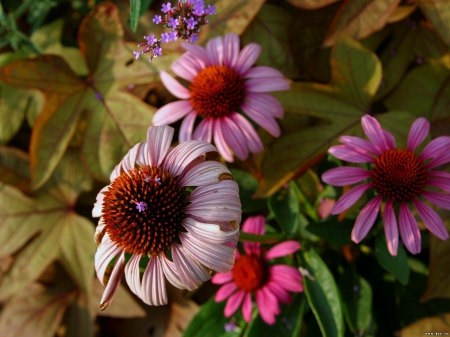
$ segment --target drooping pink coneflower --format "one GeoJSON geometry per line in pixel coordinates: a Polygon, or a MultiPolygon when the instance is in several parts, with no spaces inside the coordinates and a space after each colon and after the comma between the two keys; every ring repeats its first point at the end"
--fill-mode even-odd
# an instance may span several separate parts
{"type": "MultiPolygon", "coordinates": [[[[269,265],[269,260],[291,254],[300,249],[300,244],[296,241],[291,240],[280,243],[268,250],[266,254],[263,253],[259,243],[243,242],[244,254],[236,253],[236,262],[231,271],[227,273],[219,273],[213,276],[212,283],[223,285],[215,295],[215,301],[219,302],[228,298],[224,311],[225,317],[230,317],[242,305],[243,318],[248,322],[252,320],[252,294],[255,294],[256,302],[261,318],[268,324],[274,324],[276,315],[280,313],[279,302],[290,303],[291,299],[289,292],[303,292],[302,276],[297,268],[286,265],[269,265]]],[[[261,216],[247,218],[243,225],[243,232],[262,235],[265,231],[265,218],[261,216]]]]}
{"type": "Polygon", "coordinates": [[[241,216],[241,206],[238,193],[238,187],[227,168],[219,162],[207,160],[213,155],[217,156],[216,148],[207,142],[199,141],[188,141],[170,149],[174,129],[167,126],[149,128],[146,142],[136,144],[115,168],[110,177],[111,183],[100,191],[93,209],[93,216],[100,218],[95,237],[98,247],[95,257],[95,266],[98,278],[106,286],[101,303],[102,310],[110,304],[124,274],[130,289],[148,305],[162,305],[167,303],[165,278],[177,288],[192,290],[210,278],[210,269],[225,273],[232,268],[235,258],[235,249],[229,246],[236,244],[241,216]],[[140,267],[146,268],[141,276],[140,267]]]}
{"type": "Polygon", "coordinates": [[[160,125],[169,124],[183,118],[179,136],[180,141],[192,139],[203,140],[209,142],[213,141],[222,156],[229,162],[233,161],[233,152],[239,159],[243,160],[247,158],[249,152],[257,153],[263,150],[262,142],[252,125],[242,113],[268,131],[271,135],[278,137],[281,131],[275,119],[283,117],[284,111],[280,102],[266,92],[286,90],[291,87],[279,70],[264,66],[252,66],[261,53],[261,47],[255,43],[251,43],[240,50],[239,36],[231,33],[223,37],[217,37],[210,40],[205,48],[194,44],[185,43],[181,45],[188,51],[172,64],[172,69],[176,75],[190,82],[189,89],[183,86],[167,72],[161,71],[161,79],[163,83],[170,92],[181,100],[167,104],[158,110],[154,116],[153,121],[154,125],[160,125]],[[200,120],[194,131],[194,125],[198,116],[200,120]]]}
{"type": "Polygon", "coordinates": [[[450,162],[450,137],[446,136],[439,137],[431,141],[419,155],[414,152],[427,136],[429,132],[430,124],[425,118],[418,118],[411,127],[407,142],[407,149],[397,148],[393,134],[381,128],[377,120],[366,114],[362,119],[362,127],[370,141],[351,136],[341,136],[340,140],[344,145],[331,146],[329,153],[342,160],[354,163],[370,163],[371,169],[368,170],[352,166],[333,168],[322,175],[323,181],[334,186],[344,186],[360,182],[367,179],[368,181],[353,188],[340,198],[332,210],[332,214],[338,214],[348,209],[369,189],[373,188],[377,194],[361,211],[356,220],[352,233],[352,240],[358,243],[365,237],[375,222],[381,205],[384,204],[383,218],[384,226],[389,252],[393,255],[397,254],[398,244],[398,226],[405,247],[413,254],[419,253],[421,249],[421,237],[419,228],[410,207],[415,208],[426,227],[439,238],[446,240],[449,236],[441,218],[434,210],[422,201],[423,198],[440,207],[450,210],[450,195],[432,190],[438,188],[450,193],[450,173],[432,170],[437,166],[450,162]],[[397,220],[396,213],[399,213],[397,228],[397,220]]]}

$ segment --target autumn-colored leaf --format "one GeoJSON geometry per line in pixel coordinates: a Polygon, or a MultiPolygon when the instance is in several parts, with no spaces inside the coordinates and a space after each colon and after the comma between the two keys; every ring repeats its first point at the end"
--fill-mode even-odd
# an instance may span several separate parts
{"type": "Polygon", "coordinates": [[[395,335],[401,337],[422,336],[426,335],[428,334],[434,336],[443,335],[450,330],[450,313],[446,313],[438,316],[427,317],[419,320],[413,323],[402,329],[395,335]]]}
{"type": "Polygon", "coordinates": [[[342,32],[356,39],[360,39],[366,37],[375,32],[383,28],[398,5],[401,0],[386,0],[382,1],[376,0],[368,0],[356,1],[346,0],[341,6],[337,13],[335,18],[323,43],[324,46],[331,46],[335,44],[338,34],[342,32]]]}
{"type": "Polygon", "coordinates": [[[447,45],[450,45],[450,7],[448,1],[436,0],[418,0],[418,3],[425,15],[435,28],[438,32],[447,45]]]}
{"type": "Polygon", "coordinates": [[[388,23],[392,23],[400,21],[405,19],[417,9],[418,5],[417,4],[413,4],[411,5],[407,5],[401,6],[401,5],[397,7],[396,8],[391,15],[388,21],[388,23]]]}
{"type": "Polygon", "coordinates": [[[290,3],[295,6],[299,8],[311,10],[321,8],[331,4],[334,3],[340,0],[286,0],[290,3]]]}

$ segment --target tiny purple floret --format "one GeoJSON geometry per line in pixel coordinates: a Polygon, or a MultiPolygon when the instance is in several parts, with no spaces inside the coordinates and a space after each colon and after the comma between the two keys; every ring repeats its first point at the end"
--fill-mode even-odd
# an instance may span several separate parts
{"type": "Polygon", "coordinates": [[[166,13],[170,11],[171,7],[171,3],[169,1],[167,4],[163,4],[162,7],[162,12],[166,13]]]}
{"type": "Polygon", "coordinates": [[[168,25],[168,26],[172,28],[176,28],[178,25],[178,19],[175,19],[171,17],[169,20],[168,25]]]}
{"type": "Polygon", "coordinates": [[[136,209],[140,212],[146,211],[145,210],[147,206],[147,204],[146,203],[141,201],[141,202],[134,201],[136,202],[134,202],[136,205],[136,209]]]}
{"type": "Polygon", "coordinates": [[[192,30],[193,28],[194,30],[195,26],[198,22],[192,17],[184,21],[187,23],[187,28],[192,30]]]}
{"type": "Polygon", "coordinates": [[[157,15],[155,15],[152,21],[156,24],[159,24],[162,20],[161,16],[157,15]]]}

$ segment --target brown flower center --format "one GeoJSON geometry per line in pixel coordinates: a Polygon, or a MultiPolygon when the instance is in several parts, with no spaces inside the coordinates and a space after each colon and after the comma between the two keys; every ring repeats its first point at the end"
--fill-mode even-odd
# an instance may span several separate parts
{"type": "Polygon", "coordinates": [[[371,176],[373,184],[378,193],[384,198],[395,201],[405,201],[410,200],[420,194],[427,181],[427,171],[422,160],[415,154],[411,150],[396,149],[390,150],[384,153],[377,159],[371,176]]]}
{"type": "Polygon", "coordinates": [[[224,66],[209,66],[199,72],[190,85],[191,98],[190,99],[194,109],[199,114],[209,117],[224,117],[229,115],[237,109],[243,101],[244,97],[244,91],[243,82],[240,76],[234,69],[224,66]]]}
{"type": "Polygon", "coordinates": [[[254,290],[258,289],[266,283],[268,277],[267,266],[263,260],[257,256],[253,255],[243,255],[236,259],[235,264],[232,269],[232,275],[237,287],[244,291],[250,292],[254,290]]]}
{"type": "Polygon", "coordinates": [[[145,255],[154,255],[167,250],[172,242],[178,239],[178,233],[182,228],[181,221],[184,217],[182,210],[186,204],[185,190],[178,185],[177,178],[171,177],[167,171],[163,171],[160,167],[152,167],[146,166],[132,171],[124,172],[112,182],[104,197],[103,206],[103,214],[106,230],[112,241],[129,253],[145,255]]]}

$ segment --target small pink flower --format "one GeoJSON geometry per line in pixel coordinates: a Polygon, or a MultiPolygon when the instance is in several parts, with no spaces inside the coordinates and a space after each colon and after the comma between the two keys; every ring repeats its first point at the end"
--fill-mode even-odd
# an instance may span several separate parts
{"type": "MultiPolygon", "coordinates": [[[[219,273],[213,276],[212,284],[224,284],[215,295],[215,301],[219,302],[228,298],[224,312],[225,317],[230,317],[242,305],[243,318],[248,322],[252,320],[252,293],[255,294],[256,302],[261,318],[268,324],[274,324],[276,315],[280,314],[279,302],[290,303],[291,299],[289,292],[303,292],[302,276],[298,269],[287,265],[269,265],[269,260],[291,254],[300,249],[300,243],[291,240],[280,243],[268,250],[266,254],[262,253],[259,243],[243,242],[245,254],[241,255],[236,251],[236,261],[231,271],[225,274],[219,273]]],[[[262,235],[265,231],[265,218],[261,216],[247,218],[243,225],[243,232],[262,235]]]]}
{"type": "Polygon", "coordinates": [[[428,190],[427,187],[438,188],[450,193],[450,173],[432,170],[437,166],[450,162],[450,137],[446,136],[439,137],[433,140],[425,147],[420,155],[413,153],[428,135],[430,124],[425,118],[418,118],[411,127],[407,143],[407,149],[396,148],[395,139],[390,132],[383,130],[375,118],[365,114],[362,118],[362,127],[370,141],[351,136],[341,136],[340,140],[344,145],[331,146],[329,153],[342,160],[354,163],[370,163],[371,169],[367,170],[355,167],[338,167],[325,172],[322,177],[323,181],[331,185],[342,186],[357,183],[367,179],[368,181],[353,188],[340,198],[332,210],[332,214],[338,214],[350,208],[368,189],[373,188],[377,194],[361,211],[356,220],[352,233],[352,240],[358,243],[366,236],[376,220],[381,204],[384,203],[383,219],[389,252],[393,255],[397,255],[398,241],[397,217],[394,210],[398,206],[398,218],[400,233],[404,244],[411,253],[416,254],[421,251],[421,237],[419,228],[409,206],[414,207],[427,228],[440,239],[446,240],[449,236],[442,220],[434,210],[421,201],[422,197],[434,204],[445,209],[450,209],[450,195],[428,190]]]}
{"type": "Polygon", "coordinates": [[[106,287],[101,302],[101,308],[105,309],[111,302],[124,274],[130,289],[148,305],[162,305],[167,303],[165,278],[177,288],[193,290],[210,278],[210,269],[226,273],[232,268],[235,258],[235,249],[230,246],[236,244],[241,216],[241,207],[237,186],[227,168],[217,161],[207,160],[212,155],[218,156],[216,148],[207,142],[197,141],[188,141],[170,149],[174,129],[167,126],[148,128],[147,142],[139,143],[131,149],[113,171],[110,177],[111,183],[100,191],[92,212],[93,217],[101,217],[94,236],[98,247],[95,257],[95,267],[98,278],[106,287]],[[196,188],[190,193],[186,190],[187,186],[196,188]],[[139,269],[144,265],[145,269],[142,276],[139,269]],[[112,263],[111,275],[106,274],[112,263]]]}
{"type": "Polygon", "coordinates": [[[291,87],[280,71],[266,66],[252,66],[261,53],[261,47],[255,43],[251,43],[240,50],[240,44],[239,37],[235,34],[229,33],[224,38],[220,37],[213,38],[207,43],[206,48],[188,43],[181,44],[188,51],[172,64],[172,69],[175,74],[190,82],[189,88],[185,87],[165,71],[160,72],[162,82],[170,92],[181,100],[167,104],[158,110],[154,116],[153,121],[154,125],[160,125],[169,124],[183,118],[179,136],[180,141],[192,139],[203,140],[209,142],[213,140],[222,156],[229,162],[233,161],[232,150],[239,159],[244,160],[248,157],[248,152],[259,153],[264,148],[258,135],[248,119],[253,120],[275,137],[280,136],[280,129],[275,118],[283,118],[284,112],[283,108],[279,101],[266,92],[273,91],[287,90],[291,87]],[[193,130],[196,118],[200,116],[200,122],[193,130]],[[249,118],[243,116],[242,112],[249,118]]]}

